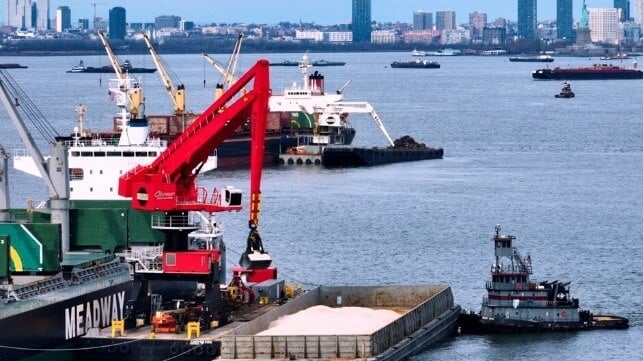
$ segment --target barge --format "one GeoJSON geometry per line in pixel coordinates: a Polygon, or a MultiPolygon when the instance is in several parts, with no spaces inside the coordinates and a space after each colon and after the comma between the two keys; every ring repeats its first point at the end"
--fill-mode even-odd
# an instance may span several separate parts
{"type": "Polygon", "coordinates": [[[532,269],[530,254],[523,257],[514,246],[515,236],[500,234],[500,226],[496,225],[496,233],[492,240],[495,252],[495,260],[491,267],[491,280],[486,282],[487,294],[484,298],[479,313],[465,312],[460,316],[460,332],[477,334],[494,333],[569,331],[603,329],[625,329],[629,327],[629,320],[624,317],[612,315],[600,315],[581,309],[577,298],[572,298],[570,292],[570,282],[552,281],[536,281],[531,279],[532,269]]]}
{"type": "Polygon", "coordinates": [[[628,68],[607,64],[595,64],[591,66],[567,68],[556,67],[552,68],[537,69],[532,72],[532,78],[538,80],[611,80],[634,79],[643,79],[643,71],[637,69],[636,66],[632,68],[628,68]]]}
{"type": "Polygon", "coordinates": [[[151,335],[151,327],[141,327],[113,337],[111,329],[105,329],[99,334],[88,335],[79,340],[80,356],[97,361],[114,359],[143,361],[171,358],[175,359],[210,360],[216,357],[221,360],[264,359],[308,359],[312,360],[377,358],[385,360],[402,360],[456,334],[461,310],[454,302],[450,287],[441,285],[379,286],[320,286],[305,292],[287,284],[284,290],[294,297],[274,298],[264,304],[247,305],[232,315],[230,323],[222,327],[201,332],[198,336],[187,332],[151,335]],[[318,331],[302,333],[270,331],[276,322],[321,305],[328,307],[332,310],[349,310],[343,316],[351,319],[351,312],[358,313],[362,309],[394,310],[400,316],[372,332],[355,334],[346,331],[340,326],[329,328],[315,328],[313,317],[308,320],[306,329],[318,331]],[[108,351],[97,352],[95,347],[103,348],[108,351]]]}

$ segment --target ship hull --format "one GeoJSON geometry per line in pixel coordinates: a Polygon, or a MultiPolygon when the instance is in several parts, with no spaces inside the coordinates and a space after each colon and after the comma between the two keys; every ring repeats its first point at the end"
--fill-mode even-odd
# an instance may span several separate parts
{"type": "Polygon", "coordinates": [[[345,147],[344,147],[326,147],[322,154],[322,166],[329,168],[349,167],[372,166],[394,163],[433,159],[441,159],[443,156],[443,148],[437,148],[396,149],[386,148],[345,147]]]}
{"type": "MultiPolygon", "coordinates": [[[[89,328],[97,329],[109,326],[114,313],[121,318],[124,311],[124,304],[129,297],[132,281],[126,281],[75,296],[64,300],[0,319],[0,328],[3,332],[2,341],[3,350],[0,354],[0,360],[18,360],[39,353],[33,349],[40,350],[58,348],[64,345],[73,345],[74,340],[86,334],[89,328]],[[88,304],[91,311],[87,311],[88,304]]],[[[74,288],[69,288],[69,293],[75,292],[74,288]]],[[[10,304],[3,307],[12,307],[10,304]]]]}
{"type": "Polygon", "coordinates": [[[574,70],[566,71],[554,71],[550,69],[542,69],[532,72],[532,78],[538,80],[614,80],[637,79],[643,79],[643,72],[636,70],[612,71],[572,71],[574,70]]]}
{"type": "MultiPolygon", "coordinates": [[[[115,70],[111,67],[88,67],[84,69],[74,70],[67,71],[67,73],[98,73],[113,74],[115,70]]],[[[136,73],[152,73],[156,72],[156,68],[130,68],[126,69],[127,73],[133,74],[136,73]]]]}
{"type": "Polygon", "coordinates": [[[482,318],[479,314],[469,313],[462,313],[459,318],[459,329],[461,334],[483,334],[506,333],[515,333],[519,332],[527,333],[550,332],[581,331],[601,329],[628,329],[629,323],[627,319],[619,316],[605,316],[595,315],[586,320],[567,321],[519,320],[507,318],[497,319],[488,319],[482,318]]]}
{"type": "MultiPolygon", "coordinates": [[[[249,166],[250,160],[250,139],[248,135],[227,140],[217,149],[218,169],[232,169],[245,167],[249,166]]],[[[304,130],[299,134],[294,134],[286,133],[279,135],[269,135],[266,137],[264,151],[264,166],[277,166],[279,163],[279,156],[288,149],[305,143],[308,132],[304,130]]],[[[350,145],[354,139],[355,131],[351,128],[347,128],[339,135],[331,137],[330,142],[334,144],[350,145]]]]}
{"type": "Polygon", "coordinates": [[[392,63],[391,64],[391,68],[417,68],[432,69],[436,69],[440,68],[440,64],[433,62],[394,62],[392,63]]]}

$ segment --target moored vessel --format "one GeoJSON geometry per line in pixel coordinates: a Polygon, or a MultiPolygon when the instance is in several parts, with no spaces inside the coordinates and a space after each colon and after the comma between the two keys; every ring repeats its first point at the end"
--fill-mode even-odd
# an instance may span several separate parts
{"type": "Polygon", "coordinates": [[[550,55],[544,54],[540,54],[542,55],[528,56],[515,56],[509,57],[509,61],[512,62],[553,62],[554,58],[550,55]]]}
{"type": "MultiPolygon", "coordinates": [[[[113,73],[114,71],[113,67],[108,65],[104,66],[98,67],[85,66],[84,61],[80,60],[78,64],[72,67],[67,73],[113,73]]],[[[156,68],[151,68],[133,67],[129,60],[126,60],[120,65],[123,72],[135,74],[136,73],[152,73],[156,72],[156,68]]]]}
{"type": "Polygon", "coordinates": [[[643,72],[637,69],[636,62],[634,67],[628,68],[607,64],[595,64],[591,66],[563,68],[558,67],[552,68],[537,69],[532,72],[532,78],[538,80],[601,80],[624,79],[643,79],[643,72]]]}
{"type": "Polygon", "coordinates": [[[438,62],[426,60],[421,60],[417,59],[413,61],[395,61],[390,64],[391,68],[422,68],[435,69],[440,68],[440,64],[438,62]]]}
{"type": "Polygon", "coordinates": [[[495,226],[496,233],[492,239],[495,252],[495,260],[491,267],[491,280],[486,282],[487,295],[483,299],[480,313],[466,312],[461,315],[460,328],[462,333],[538,332],[549,331],[563,331],[605,329],[621,329],[628,328],[629,322],[627,318],[611,315],[595,315],[590,311],[580,309],[579,300],[570,296],[570,282],[552,281],[536,281],[531,279],[532,267],[530,255],[522,256],[514,245],[515,236],[500,234],[500,225],[495,226]]]}

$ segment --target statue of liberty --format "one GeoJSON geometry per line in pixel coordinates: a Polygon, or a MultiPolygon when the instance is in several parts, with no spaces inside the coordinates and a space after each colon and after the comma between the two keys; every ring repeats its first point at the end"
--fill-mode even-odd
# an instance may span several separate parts
{"type": "Polygon", "coordinates": [[[589,27],[588,22],[589,13],[586,5],[585,0],[583,0],[583,3],[581,15],[579,27],[582,28],[587,28],[589,27]]]}

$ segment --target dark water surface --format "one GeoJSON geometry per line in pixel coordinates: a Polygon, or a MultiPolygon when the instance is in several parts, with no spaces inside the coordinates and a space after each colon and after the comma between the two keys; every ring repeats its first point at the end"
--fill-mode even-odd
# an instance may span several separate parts
{"type": "MultiPolygon", "coordinates": [[[[346,100],[368,100],[377,110],[393,139],[407,134],[424,143],[445,148],[444,159],[357,169],[277,168],[264,170],[261,235],[280,272],[288,281],[312,285],[413,284],[438,283],[451,285],[457,302],[464,308],[478,311],[493,258],[492,237],[495,224],[501,224],[503,232],[517,236],[520,251],[532,255],[535,279],[572,281],[571,290],[583,308],[630,317],[630,330],[530,335],[457,337],[413,358],[417,360],[639,360],[643,343],[643,124],[641,113],[643,80],[573,81],[575,99],[554,99],[561,81],[532,81],[530,71],[545,65],[534,63],[511,63],[504,57],[437,57],[442,69],[389,69],[390,62],[410,58],[407,53],[358,53],[352,54],[310,54],[311,58],[347,61],[344,67],[318,68],[326,77],[326,90],[333,91],[352,79],[346,91],[346,100]]],[[[88,107],[88,126],[95,129],[110,128],[115,106],[107,100],[107,75],[63,73],[81,59],[74,57],[0,59],[30,66],[10,72],[61,134],[67,134],[74,125],[74,107],[82,102],[88,107]]],[[[187,87],[188,108],[199,112],[209,104],[218,75],[199,55],[167,55],[165,61],[187,87]]],[[[231,265],[244,248],[247,231],[247,211],[220,215],[225,227],[231,265]]],[[[172,106],[156,74],[142,76],[149,114],[170,113],[172,106]]],[[[45,198],[46,192],[37,180],[12,172],[12,204],[24,208],[27,197],[45,198]]],[[[351,116],[358,133],[353,144],[385,146],[386,140],[367,116],[351,116]]],[[[214,172],[201,179],[206,186],[235,185],[247,191],[247,170],[214,172]]],[[[274,92],[300,79],[298,68],[274,67],[270,73],[274,92]]],[[[0,143],[9,150],[21,146],[9,121],[0,122],[0,143]]],[[[559,58],[548,66],[595,63],[599,59],[559,58]]],[[[150,57],[131,56],[132,65],[154,67],[150,57]]],[[[84,57],[87,66],[107,65],[106,57],[84,57]]],[[[240,69],[250,67],[259,56],[242,54],[240,69]]],[[[299,59],[299,54],[270,54],[270,60],[299,59]]],[[[214,56],[225,63],[227,55],[214,56]]]]}

